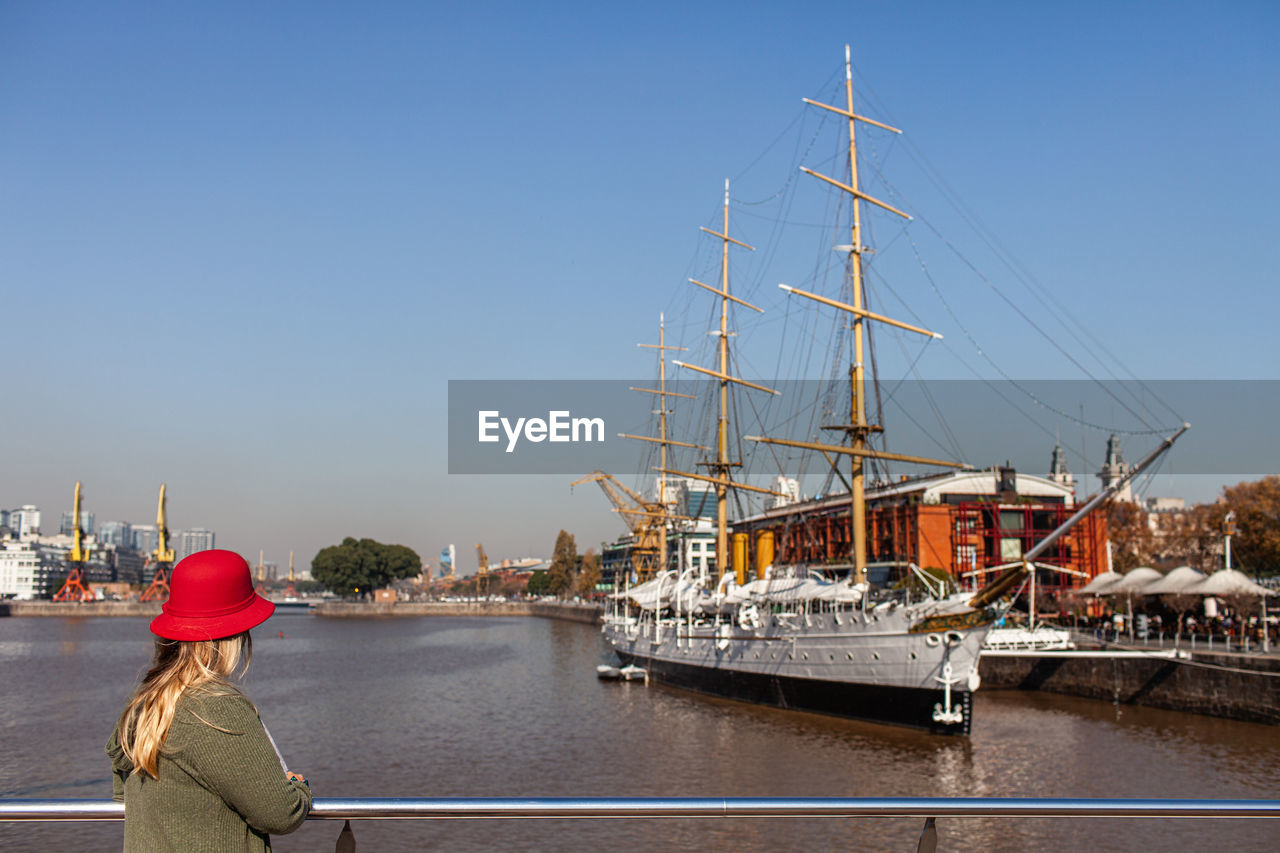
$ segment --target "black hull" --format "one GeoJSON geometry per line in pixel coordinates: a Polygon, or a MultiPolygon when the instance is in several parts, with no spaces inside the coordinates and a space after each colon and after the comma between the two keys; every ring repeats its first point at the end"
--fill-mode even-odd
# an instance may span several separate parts
{"type": "Polygon", "coordinates": [[[933,721],[935,706],[944,703],[944,691],[925,689],[824,681],[693,666],[675,662],[632,655],[617,650],[623,665],[633,663],[646,669],[651,678],[662,683],[700,693],[763,705],[910,727],[946,735],[969,735],[971,723],[971,692],[953,690],[951,700],[963,710],[963,722],[950,724],[933,721]]]}

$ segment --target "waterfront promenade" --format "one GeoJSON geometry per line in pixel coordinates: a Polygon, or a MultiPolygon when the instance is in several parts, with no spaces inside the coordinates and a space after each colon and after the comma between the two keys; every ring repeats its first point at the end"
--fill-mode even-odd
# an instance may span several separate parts
{"type": "Polygon", "coordinates": [[[1070,651],[985,651],[978,662],[983,691],[996,690],[1039,691],[1106,701],[1114,705],[1138,705],[1267,724],[1280,724],[1280,653],[1253,651],[1226,651],[1226,643],[1219,641],[1211,652],[1206,642],[1199,642],[1194,652],[1189,643],[1173,644],[1172,640],[1098,645],[1091,637],[1075,636],[1078,648],[1070,651]]]}

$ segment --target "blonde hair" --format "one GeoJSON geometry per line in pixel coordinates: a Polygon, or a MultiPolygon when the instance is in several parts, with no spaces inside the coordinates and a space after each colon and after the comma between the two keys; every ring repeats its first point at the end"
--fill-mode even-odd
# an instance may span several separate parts
{"type": "Polygon", "coordinates": [[[250,633],[246,631],[230,637],[207,641],[176,641],[163,638],[156,638],[153,664],[126,706],[119,720],[120,745],[134,767],[134,772],[157,778],[158,758],[170,728],[178,702],[185,691],[218,692],[219,688],[229,688],[229,680],[238,668],[247,669],[252,653],[250,633]]]}

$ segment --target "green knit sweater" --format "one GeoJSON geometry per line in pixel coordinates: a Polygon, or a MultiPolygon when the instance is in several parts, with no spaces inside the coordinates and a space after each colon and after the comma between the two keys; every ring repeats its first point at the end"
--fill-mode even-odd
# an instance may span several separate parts
{"type": "Polygon", "coordinates": [[[188,690],[181,696],[158,760],[158,779],[134,770],[120,746],[118,725],[105,749],[113,764],[113,799],[125,801],[125,852],[173,851],[220,853],[227,851],[270,851],[269,833],[286,834],[301,825],[311,808],[311,793],[305,783],[287,781],[279,758],[251,701],[229,685],[200,690],[188,690]]]}

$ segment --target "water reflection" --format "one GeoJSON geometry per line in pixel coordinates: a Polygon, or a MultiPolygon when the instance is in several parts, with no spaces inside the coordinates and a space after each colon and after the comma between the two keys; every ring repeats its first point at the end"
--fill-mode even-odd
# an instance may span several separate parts
{"type": "MultiPolygon", "coordinates": [[[[1174,796],[1275,797],[1280,745],[1272,727],[1033,693],[978,693],[973,736],[961,739],[717,700],[656,686],[599,682],[593,671],[602,649],[598,632],[589,626],[532,619],[443,619],[326,620],[302,614],[280,614],[255,636],[255,659],[246,685],[291,765],[306,773],[320,796],[826,795],[871,796],[1174,796]]],[[[20,796],[107,796],[110,789],[101,743],[152,651],[145,619],[77,620],[0,618],[5,683],[0,709],[8,760],[0,765],[0,791],[40,791],[20,796]]],[[[913,850],[921,826],[915,819],[686,821],[359,823],[355,829],[361,849],[572,850],[633,846],[662,850],[723,846],[738,851],[869,849],[913,850]]],[[[1189,850],[1219,844],[1225,828],[1236,847],[1264,850],[1275,829],[1266,822],[1178,822],[1176,835],[1152,821],[944,820],[939,824],[940,850],[1147,849],[1189,850]]],[[[7,850],[120,849],[118,825],[0,827],[0,847],[7,850]]],[[[330,850],[340,826],[315,822],[274,843],[280,851],[330,850]]]]}

